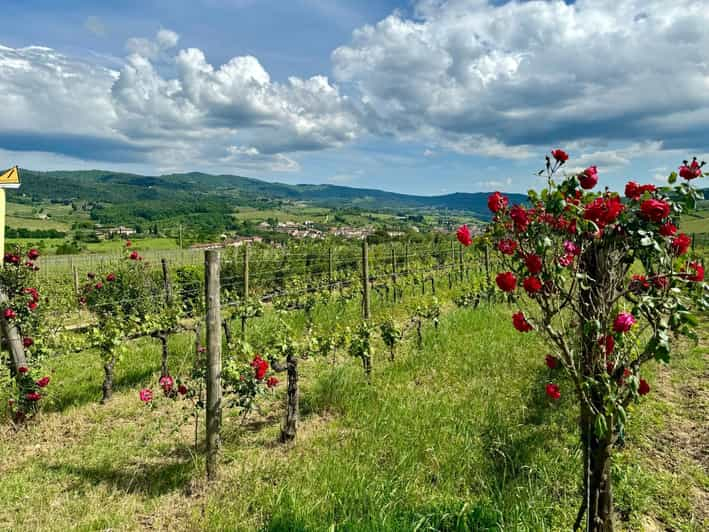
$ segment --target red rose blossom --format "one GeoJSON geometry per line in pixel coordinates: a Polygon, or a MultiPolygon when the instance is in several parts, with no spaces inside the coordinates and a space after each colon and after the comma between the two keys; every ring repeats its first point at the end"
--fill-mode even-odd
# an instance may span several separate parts
{"type": "Polygon", "coordinates": [[[669,221],[660,226],[659,233],[663,236],[670,236],[675,235],[677,231],[677,227],[669,221]]]}
{"type": "Polygon", "coordinates": [[[41,395],[37,392],[30,392],[25,395],[25,398],[29,401],[35,402],[40,400],[41,399],[41,395]]]}
{"type": "Polygon", "coordinates": [[[98,282],[97,284],[96,282],[95,288],[98,290],[102,289],[104,285],[103,284],[102,282],[98,282]]]}
{"type": "Polygon", "coordinates": [[[279,381],[276,377],[272,376],[267,380],[267,386],[270,388],[272,388],[278,385],[279,381]]]}
{"type": "Polygon", "coordinates": [[[675,255],[680,256],[685,254],[688,250],[690,246],[692,241],[690,237],[684,233],[681,233],[672,239],[671,244],[672,249],[675,255]]]}
{"type": "Polygon", "coordinates": [[[551,354],[547,354],[545,358],[545,362],[546,366],[550,369],[556,369],[559,364],[559,360],[551,354]]]}
{"type": "Polygon", "coordinates": [[[44,376],[36,382],[37,386],[41,388],[42,388],[46,387],[49,383],[50,381],[50,377],[48,376],[44,376]]]}
{"type": "Polygon", "coordinates": [[[614,195],[609,197],[607,196],[597,198],[587,205],[584,210],[584,219],[594,222],[601,229],[606,225],[615,222],[617,218],[624,209],[624,207],[619,197],[614,195]]]}
{"type": "Polygon", "coordinates": [[[545,390],[546,394],[549,398],[553,400],[557,400],[560,399],[560,389],[558,385],[553,383],[550,383],[546,385],[545,390]]]}
{"type": "Polygon", "coordinates": [[[28,373],[29,369],[25,366],[20,366],[17,371],[22,374],[24,374],[28,373]]]}
{"type": "Polygon", "coordinates": [[[145,388],[147,389],[144,389],[140,390],[139,395],[141,401],[145,403],[150,403],[153,399],[153,394],[152,390],[145,388]]]}
{"type": "Polygon", "coordinates": [[[112,282],[116,280],[116,275],[113,273],[109,273],[106,278],[107,283],[108,282],[112,282]]]}
{"type": "Polygon", "coordinates": [[[598,341],[599,345],[604,348],[606,356],[608,356],[612,354],[614,350],[615,342],[615,338],[611,335],[607,335],[602,337],[598,341]]]}
{"type": "Polygon", "coordinates": [[[255,371],[255,376],[257,380],[261,380],[264,378],[267,371],[269,367],[268,361],[264,360],[260,355],[256,355],[252,361],[251,364],[255,371]]]}
{"type": "Polygon", "coordinates": [[[456,235],[458,240],[463,246],[467,247],[472,244],[472,237],[468,226],[464,224],[457,231],[456,235]]]}
{"type": "Polygon", "coordinates": [[[40,255],[39,251],[36,249],[33,248],[29,250],[27,254],[28,258],[33,261],[37,259],[40,255]]]}
{"type": "Polygon", "coordinates": [[[511,272],[505,272],[499,273],[496,277],[496,282],[498,286],[502,291],[507,292],[511,292],[515,290],[517,281],[516,276],[511,272]]]}
{"type": "Polygon", "coordinates": [[[499,241],[497,247],[500,252],[506,255],[513,255],[517,247],[517,243],[515,241],[508,239],[504,239],[499,241]]]}
{"type": "Polygon", "coordinates": [[[649,384],[646,380],[642,379],[641,378],[639,384],[638,389],[638,393],[643,396],[648,394],[650,390],[650,388],[649,384]]]}
{"type": "Polygon", "coordinates": [[[538,277],[529,277],[523,280],[523,286],[527,293],[531,295],[539,292],[542,288],[542,284],[538,277]]]}
{"type": "Polygon", "coordinates": [[[509,200],[499,192],[495,192],[489,196],[487,204],[490,211],[497,213],[502,210],[506,209],[509,203],[509,200]]]}
{"type": "Polygon", "coordinates": [[[527,321],[522,311],[513,314],[513,327],[520,332],[528,332],[533,330],[533,326],[527,321]]]}
{"type": "Polygon", "coordinates": [[[594,188],[598,181],[597,168],[596,166],[590,166],[583,171],[578,177],[581,187],[588,190],[594,188]]]}
{"type": "Polygon", "coordinates": [[[543,263],[541,257],[535,254],[528,254],[525,259],[525,264],[528,270],[532,274],[537,274],[542,271],[543,263]]]}
{"type": "Polygon", "coordinates": [[[616,317],[613,324],[613,329],[615,332],[622,333],[628,332],[631,328],[637,321],[635,317],[631,313],[625,312],[620,312],[616,317]]]}
{"type": "Polygon", "coordinates": [[[694,273],[686,278],[690,281],[697,282],[703,282],[705,275],[705,270],[702,264],[696,261],[688,262],[688,268],[694,270],[694,273]]]}
{"type": "Polygon", "coordinates": [[[510,217],[513,219],[515,231],[519,232],[523,232],[527,230],[529,223],[529,214],[522,206],[518,205],[514,205],[510,211],[510,217]]]}
{"type": "Polygon", "coordinates": [[[554,159],[558,162],[562,164],[566,162],[567,161],[569,157],[567,153],[564,150],[560,149],[556,149],[551,151],[551,153],[554,159]]]}
{"type": "Polygon", "coordinates": [[[696,178],[701,177],[702,173],[701,166],[697,161],[695,157],[690,165],[685,164],[679,167],[679,175],[683,178],[689,181],[696,178]]]}
{"type": "Polygon", "coordinates": [[[31,347],[33,344],[34,343],[33,338],[29,337],[24,337],[22,341],[24,347],[27,348],[31,347]]]}
{"type": "Polygon", "coordinates": [[[649,199],[642,202],[640,206],[640,212],[642,217],[654,222],[660,222],[670,214],[670,206],[666,201],[654,199],[649,199]]]}
{"type": "Polygon", "coordinates": [[[178,387],[178,393],[181,395],[186,395],[188,391],[187,387],[183,384],[180,384],[178,387]]]}
{"type": "Polygon", "coordinates": [[[164,376],[163,376],[159,379],[159,383],[165,393],[167,393],[171,391],[174,384],[174,381],[172,377],[168,375],[164,376]]]}
{"type": "Polygon", "coordinates": [[[16,314],[14,310],[10,308],[6,308],[4,311],[4,317],[7,319],[12,319],[16,318],[16,314]]]}

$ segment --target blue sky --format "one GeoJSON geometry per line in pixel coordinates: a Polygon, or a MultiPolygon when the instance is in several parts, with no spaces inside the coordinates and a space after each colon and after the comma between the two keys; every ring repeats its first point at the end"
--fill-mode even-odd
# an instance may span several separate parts
{"type": "Polygon", "coordinates": [[[657,182],[690,155],[707,156],[709,115],[708,16],[698,1],[622,0],[553,1],[524,3],[477,0],[176,0],[97,1],[5,0],[3,6],[4,31],[0,37],[0,168],[15,164],[34,169],[104,168],[154,174],[195,170],[213,173],[231,173],[287,182],[331,183],[423,194],[491,190],[524,191],[539,184],[533,175],[550,148],[561,146],[571,153],[570,171],[597,163],[603,183],[618,189],[627,178],[657,182]]]}

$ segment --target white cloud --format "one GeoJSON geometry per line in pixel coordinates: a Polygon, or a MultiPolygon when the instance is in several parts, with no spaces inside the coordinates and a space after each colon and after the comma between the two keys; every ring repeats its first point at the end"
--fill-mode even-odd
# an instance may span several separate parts
{"type": "Polygon", "coordinates": [[[172,52],[180,38],[175,32],[163,29],[152,39],[135,38],[128,41],[127,47],[131,52],[117,71],[92,65],[66,56],[48,48],[33,47],[20,49],[0,47],[0,106],[5,111],[0,127],[0,146],[17,151],[38,150],[70,156],[117,161],[122,159],[150,161],[163,166],[167,159],[174,168],[217,165],[255,170],[296,171],[300,166],[288,153],[339,146],[356,138],[361,130],[347,98],[326,77],[316,76],[306,79],[291,76],[286,83],[274,82],[254,56],[237,56],[218,68],[209,64],[203,52],[193,48],[172,52]]]}
{"type": "Polygon", "coordinates": [[[709,12],[703,2],[688,0],[580,0],[571,6],[561,1],[511,2],[496,6],[482,0],[418,0],[414,20],[395,13],[375,25],[367,25],[355,31],[351,43],[335,50],[332,55],[335,78],[359,93],[367,128],[404,139],[424,137],[456,151],[512,158],[529,156],[529,148],[579,140],[597,144],[612,140],[635,143],[664,140],[666,148],[702,146],[709,140],[709,31],[709,12]]]}

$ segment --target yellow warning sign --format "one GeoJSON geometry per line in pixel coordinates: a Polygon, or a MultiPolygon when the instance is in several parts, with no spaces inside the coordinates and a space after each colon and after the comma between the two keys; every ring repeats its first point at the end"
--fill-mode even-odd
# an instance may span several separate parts
{"type": "Polygon", "coordinates": [[[19,170],[17,166],[16,166],[3,173],[0,173],[0,188],[19,188],[20,185],[19,170]]]}

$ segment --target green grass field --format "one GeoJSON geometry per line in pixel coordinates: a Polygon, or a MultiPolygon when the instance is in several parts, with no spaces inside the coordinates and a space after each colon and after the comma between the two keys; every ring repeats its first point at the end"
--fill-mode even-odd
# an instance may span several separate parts
{"type": "MultiPolygon", "coordinates": [[[[117,369],[117,392],[112,404],[99,406],[101,370],[97,356],[85,352],[54,360],[51,410],[18,435],[5,427],[0,437],[0,528],[11,530],[346,530],[357,531],[446,530],[570,530],[579,503],[580,452],[576,443],[575,414],[567,383],[561,382],[563,397],[550,406],[542,389],[550,374],[542,362],[546,351],[534,335],[518,335],[509,322],[510,309],[503,305],[474,310],[448,308],[438,331],[426,327],[422,349],[408,340],[390,363],[379,344],[371,385],[366,385],[360,364],[340,353],[337,366],[322,358],[302,361],[301,425],[295,446],[276,444],[285,386],[281,385],[243,425],[238,417],[225,412],[220,478],[213,486],[205,483],[201,444],[195,453],[192,422],[176,404],[162,400],[154,411],[138,403],[138,388],[155,385],[160,367],[156,341],[141,340],[117,369]]],[[[706,385],[708,355],[706,337],[698,346],[683,346],[670,368],[651,368],[652,392],[632,414],[625,446],[618,451],[614,473],[620,530],[707,530],[709,519],[706,434],[709,394],[706,385]]],[[[182,335],[171,338],[172,374],[179,374],[192,364],[192,338],[182,335]]],[[[317,308],[314,322],[326,329],[358,314],[354,303],[345,310],[317,308]]],[[[279,325],[269,312],[253,323],[252,336],[270,335],[279,325]]],[[[302,328],[302,317],[289,318],[302,328]]]]}
{"type": "Polygon", "coordinates": [[[682,224],[682,230],[688,233],[709,233],[709,210],[700,210],[683,217],[682,224]]]}

